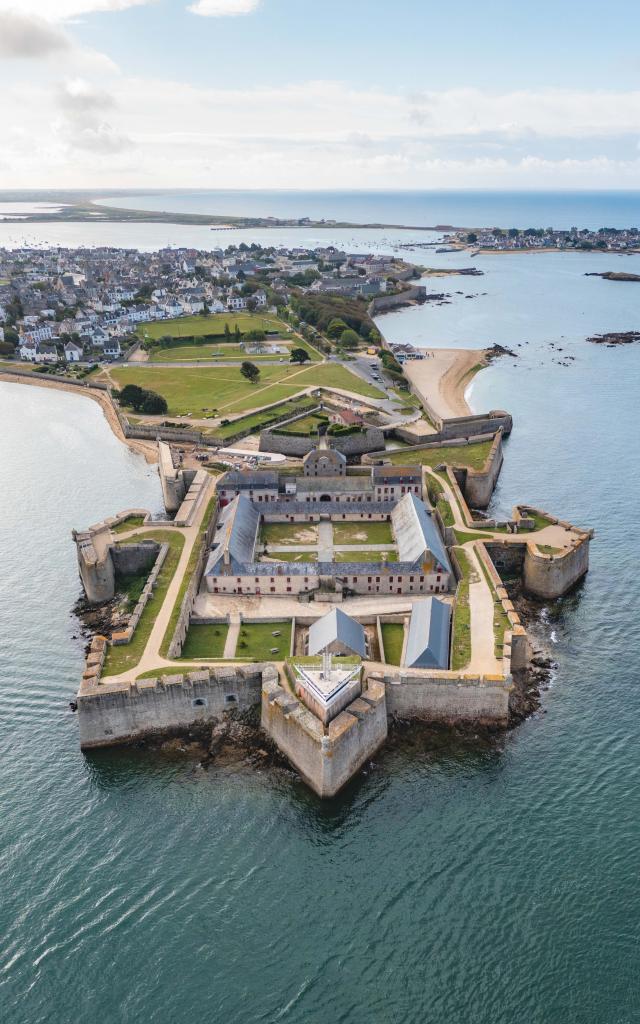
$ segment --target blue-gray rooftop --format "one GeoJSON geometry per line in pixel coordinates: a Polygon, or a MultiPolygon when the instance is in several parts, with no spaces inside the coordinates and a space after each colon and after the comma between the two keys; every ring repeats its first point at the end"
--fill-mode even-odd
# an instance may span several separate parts
{"type": "Polygon", "coordinates": [[[412,668],[430,668],[447,669],[449,665],[449,645],[451,610],[450,605],[436,598],[419,599],[413,602],[407,638],[405,656],[405,666],[412,668]]]}

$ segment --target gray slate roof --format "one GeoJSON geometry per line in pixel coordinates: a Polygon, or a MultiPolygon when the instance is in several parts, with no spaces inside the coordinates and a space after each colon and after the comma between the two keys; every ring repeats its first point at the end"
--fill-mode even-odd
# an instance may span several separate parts
{"type": "Polygon", "coordinates": [[[429,598],[413,601],[406,646],[405,661],[406,667],[447,669],[449,665],[449,641],[451,610],[449,605],[435,598],[429,598]]]}
{"type": "Polygon", "coordinates": [[[315,655],[320,653],[333,642],[337,640],[346,646],[356,654],[364,659],[366,652],[364,627],[338,608],[334,608],[320,619],[316,620],[309,628],[309,655],[315,655]]]}
{"type": "Polygon", "coordinates": [[[224,552],[228,552],[231,566],[236,567],[251,562],[253,558],[260,519],[260,513],[254,504],[244,495],[240,494],[227,506],[221,511],[205,571],[207,575],[216,573],[224,559],[224,552]]]}
{"type": "Polygon", "coordinates": [[[411,493],[404,495],[394,508],[391,516],[394,534],[398,549],[398,558],[400,562],[416,563],[422,560],[426,551],[430,551],[445,571],[451,571],[451,566],[443,539],[436,523],[423,501],[411,493]]]}

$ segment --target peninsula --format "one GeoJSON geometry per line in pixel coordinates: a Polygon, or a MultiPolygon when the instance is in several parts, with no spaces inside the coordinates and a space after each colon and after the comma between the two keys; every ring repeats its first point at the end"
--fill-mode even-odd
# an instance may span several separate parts
{"type": "Polygon", "coordinates": [[[380,329],[380,313],[427,297],[416,267],[402,260],[324,250],[271,250],[255,245],[205,253],[177,249],[148,254],[114,250],[3,253],[6,378],[73,390],[99,400],[115,432],[157,462],[167,518],[156,518],[145,508],[125,509],[73,532],[87,606],[100,609],[102,625],[91,641],[75,704],[83,751],[216,727],[259,709],[262,732],[321,798],[335,795],[383,746],[395,718],[504,730],[530,709],[531,682],[536,666],[529,639],[500,574],[519,577],[526,593],[546,601],[564,595],[588,570],[591,533],[526,503],[501,520],[485,517],[504,460],[503,442],[514,426],[508,411],[470,412],[464,388],[488,358],[483,351],[425,350],[387,343],[380,329]]]}

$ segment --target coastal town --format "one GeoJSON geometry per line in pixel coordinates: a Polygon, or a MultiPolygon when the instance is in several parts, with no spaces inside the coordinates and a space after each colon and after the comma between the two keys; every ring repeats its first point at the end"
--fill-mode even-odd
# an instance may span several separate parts
{"type": "Polygon", "coordinates": [[[503,229],[498,227],[478,229],[461,229],[444,233],[442,251],[447,251],[448,247],[469,249],[473,252],[496,251],[502,252],[560,250],[591,251],[622,253],[634,253],[640,251],[640,230],[636,227],[622,228],[604,227],[597,230],[573,227],[567,230],[560,230],[552,228],[515,228],[503,229]]]}
{"type": "Polygon", "coordinates": [[[350,254],[332,247],[313,249],[242,245],[203,251],[169,248],[152,253],[117,248],[0,250],[0,355],[40,364],[97,362],[118,359],[130,346],[138,327],[180,317],[222,313],[255,313],[287,307],[293,295],[309,294],[312,300],[336,295],[362,303],[360,322],[366,317],[366,303],[379,296],[391,296],[407,289],[407,283],[420,275],[417,268],[403,260],[372,255],[350,254]]]}

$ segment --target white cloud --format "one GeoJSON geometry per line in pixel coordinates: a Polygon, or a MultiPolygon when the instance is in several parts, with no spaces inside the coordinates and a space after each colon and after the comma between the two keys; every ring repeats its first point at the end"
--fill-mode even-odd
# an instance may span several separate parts
{"type": "Polygon", "coordinates": [[[14,11],[4,11],[0,9],[0,58],[41,58],[71,48],[71,40],[62,30],[39,17],[14,11]]]}
{"type": "Polygon", "coordinates": [[[58,21],[93,12],[118,11],[156,1],[154,0],[0,0],[0,10],[25,15],[36,15],[48,21],[58,21]]]}
{"type": "Polygon", "coordinates": [[[472,90],[432,92],[409,99],[397,93],[350,88],[336,81],[315,81],[266,88],[205,88],[184,82],[104,75],[99,68],[72,63],[67,57],[69,80],[62,84],[44,80],[44,73],[21,82],[13,80],[0,110],[0,134],[4,141],[0,187],[15,187],[16,179],[33,188],[47,181],[58,187],[107,186],[378,188],[419,188],[455,186],[500,187],[634,187],[639,174],[640,96],[635,92],[601,93],[550,91],[495,94],[472,90]]]}
{"type": "Polygon", "coordinates": [[[259,6],[262,0],[196,0],[196,2],[187,7],[187,10],[196,15],[207,16],[211,17],[244,15],[254,12],[259,6]]]}

